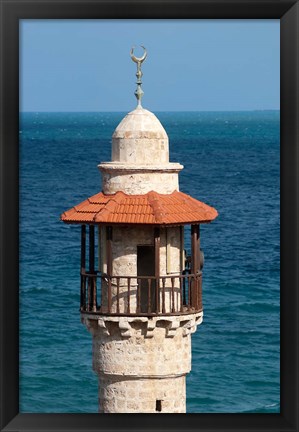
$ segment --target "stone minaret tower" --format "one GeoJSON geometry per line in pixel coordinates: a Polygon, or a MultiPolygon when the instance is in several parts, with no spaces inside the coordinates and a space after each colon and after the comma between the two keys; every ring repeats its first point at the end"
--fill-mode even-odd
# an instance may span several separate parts
{"type": "Polygon", "coordinates": [[[146,50],[141,58],[135,58],[132,48],[131,54],[132,60],[137,63],[137,108],[125,116],[112,135],[112,162],[101,163],[99,167],[102,177],[102,191],[64,213],[60,219],[67,223],[81,224],[81,319],[91,333],[93,342],[93,368],[99,379],[99,413],[184,413],[186,409],[186,375],[191,369],[191,335],[202,321],[203,316],[202,299],[202,254],[200,250],[200,223],[208,223],[217,217],[217,210],[179,191],[178,173],[184,167],[177,163],[169,163],[168,135],[155,115],[142,107],[141,66],[146,56],[146,50]],[[186,256],[184,248],[184,227],[191,225],[191,256],[186,256]]]}

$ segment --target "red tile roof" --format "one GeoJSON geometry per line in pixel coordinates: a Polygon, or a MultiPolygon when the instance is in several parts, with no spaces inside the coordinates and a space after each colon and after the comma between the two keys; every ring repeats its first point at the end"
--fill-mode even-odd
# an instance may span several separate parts
{"type": "Polygon", "coordinates": [[[215,209],[202,202],[195,199],[188,195],[178,191],[165,195],[152,191],[142,195],[128,195],[120,191],[111,195],[106,195],[101,192],[91,197],[67,211],[61,215],[61,220],[66,223],[95,224],[143,224],[166,225],[172,225],[209,222],[213,220],[217,217],[218,213],[215,209]]]}

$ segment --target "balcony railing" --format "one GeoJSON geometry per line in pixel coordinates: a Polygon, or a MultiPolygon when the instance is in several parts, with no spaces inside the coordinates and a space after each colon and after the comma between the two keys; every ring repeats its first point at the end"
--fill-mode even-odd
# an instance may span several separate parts
{"type": "Polygon", "coordinates": [[[187,274],[155,277],[151,276],[108,276],[104,274],[81,272],[81,304],[80,308],[81,312],[110,315],[139,316],[174,315],[188,314],[198,312],[202,310],[202,271],[195,274],[187,274]]]}

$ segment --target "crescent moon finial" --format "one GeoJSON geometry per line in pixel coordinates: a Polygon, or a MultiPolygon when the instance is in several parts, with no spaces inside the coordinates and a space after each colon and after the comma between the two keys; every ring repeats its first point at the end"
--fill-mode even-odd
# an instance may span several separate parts
{"type": "Polygon", "coordinates": [[[138,103],[137,108],[142,108],[141,103],[141,99],[144,93],[141,88],[142,81],[141,80],[143,74],[141,70],[141,65],[146,58],[147,56],[147,52],[145,46],[140,46],[143,48],[144,52],[142,56],[141,57],[137,57],[134,55],[134,51],[135,47],[132,47],[130,52],[131,58],[137,65],[137,70],[136,74],[137,80],[136,85],[137,83],[137,88],[134,94],[135,94],[138,103]]]}
{"type": "Polygon", "coordinates": [[[130,53],[131,57],[134,62],[138,64],[138,63],[142,63],[146,58],[147,56],[147,52],[145,47],[144,46],[140,46],[144,49],[144,54],[139,58],[134,55],[134,51],[135,47],[132,47],[130,53]]]}

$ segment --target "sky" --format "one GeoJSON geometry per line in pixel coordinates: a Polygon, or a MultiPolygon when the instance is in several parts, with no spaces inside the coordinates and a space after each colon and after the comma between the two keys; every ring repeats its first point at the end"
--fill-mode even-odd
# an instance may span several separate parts
{"type": "Polygon", "coordinates": [[[134,45],[136,57],[142,54],[141,44],[147,48],[148,56],[142,66],[143,107],[152,111],[227,111],[279,109],[280,87],[280,20],[179,20],[20,20],[20,111],[51,112],[75,111],[80,112],[130,111],[136,107],[134,92],[136,88],[136,64],[131,61],[130,50],[134,45]]]}

